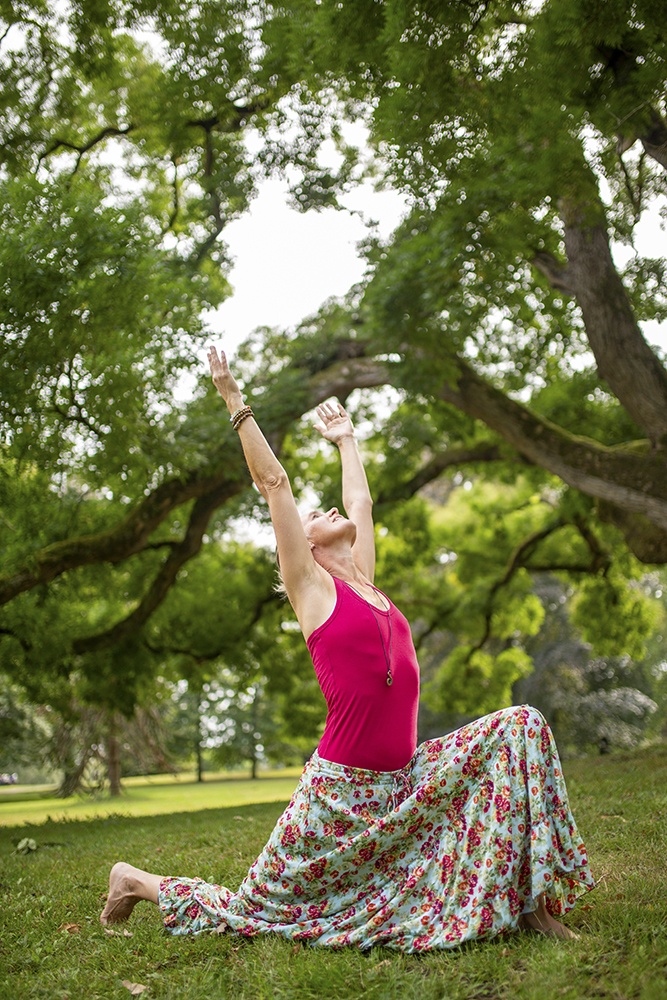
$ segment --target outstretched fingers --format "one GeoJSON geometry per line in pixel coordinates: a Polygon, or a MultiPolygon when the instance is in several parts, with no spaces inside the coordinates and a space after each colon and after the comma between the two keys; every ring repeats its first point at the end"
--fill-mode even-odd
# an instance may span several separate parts
{"type": "Polygon", "coordinates": [[[335,409],[331,403],[327,402],[321,404],[317,406],[316,411],[320,419],[326,425],[332,421],[342,417],[344,418],[348,416],[343,406],[337,401],[337,409],[335,409]]]}
{"type": "Polygon", "coordinates": [[[212,377],[214,377],[225,374],[228,369],[226,357],[224,351],[220,350],[220,355],[214,345],[209,345],[207,351],[207,356],[212,377]]]}

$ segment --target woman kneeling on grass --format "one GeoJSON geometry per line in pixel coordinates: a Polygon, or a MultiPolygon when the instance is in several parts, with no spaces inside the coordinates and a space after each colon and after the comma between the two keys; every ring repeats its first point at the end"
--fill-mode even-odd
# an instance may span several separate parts
{"type": "Polygon", "coordinates": [[[108,901],[100,919],[104,925],[126,919],[139,899],[159,904],[167,930],[175,935],[228,930],[247,935],[270,932],[320,945],[390,946],[408,952],[447,947],[523,927],[564,938],[576,936],[555,918],[571,910],[577,897],[594,886],[586,853],[572,816],[553,736],[541,714],[529,706],[500,710],[445,737],[416,745],[419,672],[408,621],[373,584],[375,559],[372,502],[350,420],[343,407],[319,406],[320,434],[339,447],[342,463],[342,494],[348,520],[335,509],[299,516],[287,475],[269,447],[228,368],[224,354],[209,349],[212,378],[232,415],[253,479],[269,505],[285,587],[308,646],[328,708],[325,732],[288,806],[237,892],[196,879],[158,876],[119,862],[112,868],[108,901]]]}

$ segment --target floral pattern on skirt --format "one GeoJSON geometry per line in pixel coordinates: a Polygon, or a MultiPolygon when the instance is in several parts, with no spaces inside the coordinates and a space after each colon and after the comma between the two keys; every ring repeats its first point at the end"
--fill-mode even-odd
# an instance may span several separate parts
{"type": "Polygon", "coordinates": [[[312,755],[289,804],[237,892],[196,879],[167,877],[160,885],[159,903],[167,930],[174,934],[229,930],[247,935],[270,932],[295,940],[336,947],[350,944],[366,949],[378,944],[412,952],[451,947],[470,939],[488,937],[515,929],[521,914],[537,909],[537,897],[544,892],[547,908],[555,917],[567,913],[581,894],[595,887],[584,847],[571,814],[557,751],[549,726],[537,710],[524,706],[495,712],[444,737],[422,743],[405,769],[391,773],[344,766],[312,755]]]}

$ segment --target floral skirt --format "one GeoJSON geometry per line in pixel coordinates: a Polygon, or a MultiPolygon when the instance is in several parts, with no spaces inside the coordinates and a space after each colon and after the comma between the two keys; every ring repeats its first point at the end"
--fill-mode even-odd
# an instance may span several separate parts
{"type": "Polygon", "coordinates": [[[537,909],[537,897],[544,893],[547,909],[557,917],[571,910],[578,896],[594,887],[585,848],[571,814],[557,751],[548,725],[537,710],[525,706],[497,711],[442,738],[420,744],[408,765],[393,773],[344,766],[313,756],[306,765],[292,800],[278,821],[266,845],[236,892],[196,879],[169,877],[161,882],[158,901],[167,930],[176,935],[228,930],[249,936],[266,932],[325,946],[354,945],[365,950],[378,944],[410,952],[452,947],[471,939],[489,937],[516,929],[521,914],[537,909]]]}

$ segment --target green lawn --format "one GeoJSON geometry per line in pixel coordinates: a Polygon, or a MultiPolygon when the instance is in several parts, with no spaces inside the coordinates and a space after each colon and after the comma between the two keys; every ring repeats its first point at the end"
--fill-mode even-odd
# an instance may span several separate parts
{"type": "Polygon", "coordinates": [[[43,790],[32,789],[28,786],[10,786],[0,788],[0,826],[41,823],[49,819],[56,820],[90,819],[116,814],[131,816],[145,816],[197,811],[201,809],[243,805],[258,802],[279,802],[290,798],[302,770],[296,766],[275,771],[262,772],[260,778],[254,781],[247,778],[247,774],[223,775],[207,775],[205,782],[197,783],[191,775],[162,776],[123,779],[124,792],[120,798],[81,796],[59,799],[54,797],[50,786],[43,790]]]}
{"type": "MultiPolygon", "coordinates": [[[[378,948],[366,955],[354,950],[322,951],[267,937],[248,940],[224,934],[185,940],[165,936],[155,907],[141,903],[130,921],[131,937],[106,937],[98,922],[110,866],[119,857],[158,872],[195,875],[235,887],[262,846],[282,806],[262,803],[152,816],[112,816],[83,822],[48,822],[38,826],[0,829],[0,966],[8,975],[0,978],[0,997],[54,1000],[128,999],[131,995],[122,980],[147,986],[143,996],[173,1000],[288,998],[303,1000],[355,1000],[359,998],[432,1000],[663,1000],[667,994],[667,747],[567,764],[566,771],[573,809],[586,840],[599,886],[567,920],[582,934],[578,942],[559,942],[521,934],[414,958],[378,948]],[[26,856],[13,853],[19,838],[33,836],[39,850],[26,856]]],[[[237,783],[210,783],[211,794],[237,783]]]]}

